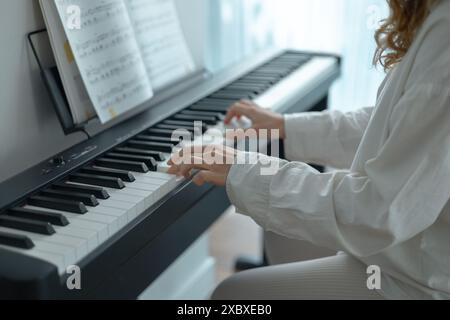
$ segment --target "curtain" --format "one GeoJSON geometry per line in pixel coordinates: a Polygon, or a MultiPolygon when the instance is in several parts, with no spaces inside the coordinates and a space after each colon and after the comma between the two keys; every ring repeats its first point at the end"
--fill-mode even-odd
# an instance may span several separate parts
{"type": "Polygon", "coordinates": [[[210,20],[210,43],[208,65],[214,70],[220,69],[253,53],[272,46],[295,48],[302,50],[336,53],[343,57],[343,76],[332,88],[329,107],[346,111],[375,104],[377,89],[384,77],[384,72],[372,67],[372,58],[376,47],[373,36],[380,20],[388,15],[386,0],[219,0],[209,0],[210,20]]]}

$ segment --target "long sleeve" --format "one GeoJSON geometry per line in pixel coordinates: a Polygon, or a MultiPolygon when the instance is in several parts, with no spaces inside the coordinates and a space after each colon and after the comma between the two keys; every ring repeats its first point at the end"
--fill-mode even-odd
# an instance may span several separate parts
{"type": "MultiPolygon", "coordinates": [[[[233,165],[227,183],[227,191],[238,212],[248,215],[267,230],[296,239],[303,239],[322,246],[351,253],[356,256],[366,257],[411,239],[435,223],[450,197],[450,82],[443,84],[422,84],[411,87],[400,100],[389,117],[389,135],[373,159],[366,161],[361,172],[340,171],[332,173],[320,173],[304,163],[283,161],[278,159],[261,157],[263,161],[253,164],[233,165]],[[268,163],[279,166],[277,173],[270,175],[261,174],[268,163]]],[[[316,150],[314,156],[322,155],[330,145],[328,141],[319,154],[316,150]]],[[[359,123],[358,121],[346,120],[339,114],[340,122],[359,123]]],[[[332,122],[336,121],[336,116],[322,115],[332,122]]],[[[321,136],[334,132],[321,129],[321,136]]],[[[359,128],[348,132],[355,132],[354,142],[359,128]]],[[[326,121],[319,121],[323,129],[326,121]]],[[[344,148],[352,151],[354,146],[344,148]]],[[[312,118],[321,118],[318,114],[312,118]]],[[[350,125],[336,126],[342,128],[350,125]]],[[[336,148],[331,153],[336,154],[336,148]]]]}
{"type": "Polygon", "coordinates": [[[286,130],[285,150],[287,159],[294,161],[300,161],[339,168],[349,168],[364,134],[372,114],[373,108],[365,108],[354,112],[344,113],[336,111],[297,114],[295,115],[289,115],[285,116],[286,130]]]}

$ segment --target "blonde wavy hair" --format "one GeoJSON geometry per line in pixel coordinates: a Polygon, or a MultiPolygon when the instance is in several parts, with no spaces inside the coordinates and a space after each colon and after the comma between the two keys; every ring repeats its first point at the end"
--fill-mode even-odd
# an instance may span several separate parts
{"type": "Polygon", "coordinates": [[[382,26],[376,31],[375,38],[378,46],[374,58],[374,65],[380,64],[386,71],[392,69],[395,65],[401,61],[409,49],[418,31],[430,13],[431,9],[439,0],[387,0],[390,10],[390,16],[386,19],[382,21],[382,26]]]}

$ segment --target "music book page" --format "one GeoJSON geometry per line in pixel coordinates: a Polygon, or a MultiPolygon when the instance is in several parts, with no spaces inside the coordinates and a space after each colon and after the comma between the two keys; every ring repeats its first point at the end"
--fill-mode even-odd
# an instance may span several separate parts
{"type": "Polygon", "coordinates": [[[52,26],[48,28],[49,38],[53,49],[56,62],[72,116],[75,124],[81,124],[96,116],[96,112],[88,94],[67,38],[65,34],[62,22],[60,18],[54,1],[44,0],[40,0],[40,4],[42,8],[44,20],[47,26],[52,26]]]}
{"type": "Polygon", "coordinates": [[[173,0],[125,0],[134,29],[137,41],[153,87],[157,90],[168,85],[178,79],[185,77],[194,71],[195,67],[192,56],[189,50],[180,24],[178,15],[175,4],[173,0]]]}
{"type": "Polygon", "coordinates": [[[69,28],[68,24],[64,23],[64,28],[70,43],[76,61],[85,85],[98,116],[103,124],[134,108],[153,97],[153,92],[128,13],[127,8],[123,0],[103,0],[99,1],[87,0],[56,0],[56,4],[61,20],[68,21],[67,8],[76,5],[81,9],[81,29],[69,28]]]}
{"type": "Polygon", "coordinates": [[[160,90],[194,72],[195,66],[180,24],[174,0],[41,0],[41,5],[50,36],[54,53],[75,123],[80,124],[91,118],[96,113],[103,124],[151,99],[155,90],[160,90]],[[70,25],[73,6],[79,8],[80,16],[78,29],[70,25]]]}

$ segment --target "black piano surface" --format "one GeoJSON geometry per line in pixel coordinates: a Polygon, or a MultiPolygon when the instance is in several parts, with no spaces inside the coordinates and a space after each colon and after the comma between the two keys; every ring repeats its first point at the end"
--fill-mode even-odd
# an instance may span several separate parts
{"type": "MultiPolygon", "coordinates": [[[[135,299],[197,239],[217,220],[230,204],[224,189],[211,186],[197,187],[187,180],[145,211],[77,263],[82,271],[82,290],[68,290],[66,285],[67,275],[60,273],[55,265],[12,251],[0,239],[0,299],[135,299]]],[[[219,103],[215,105],[212,96],[226,97],[225,101],[231,102],[239,90],[224,91],[224,87],[237,88],[239,83],[254,86],[261,80],[265,85],[250,87],[241,98],[253,99],[265,92],[318,55],[293,51],[267,53],[252,58],[173,98],[66,151],[56,157],[66,161],[52,161],[54,157],[0,184],[0,217],[9,215],[10,210],[29,203],[32,196],[42,196],[42,192],[56,183],[63,183],[70,174],[77,173],[91,163],[120,147],[128,147],[131,140],[153,128],[163,125],[177,114],[187,114],[191,111],[226,113],[226,107],[219,103]],[[267,79],[278,68],[282,68],[292,57],[302,57],[302,62],[277,74],[273,80],[267,79]]],[[[320,111],[326,108],[329,87],[340,74],[340,60],[335,56],[336,62],[335,67],[311,88],[283,111],[291,112],[308,111],[320,111]]]]}

